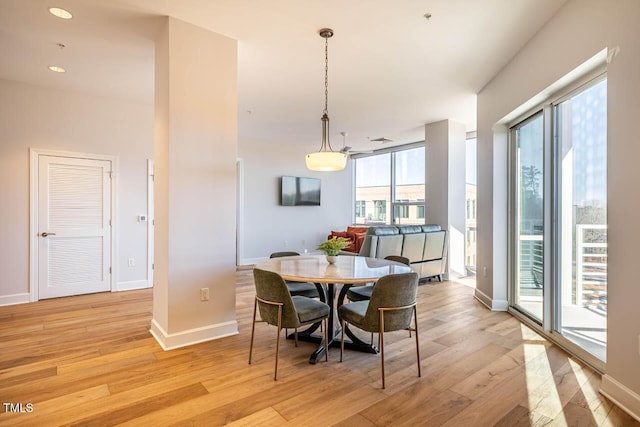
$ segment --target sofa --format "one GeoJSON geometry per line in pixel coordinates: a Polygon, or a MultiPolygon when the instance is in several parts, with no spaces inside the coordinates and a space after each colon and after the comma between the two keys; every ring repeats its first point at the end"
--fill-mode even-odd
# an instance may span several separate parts
{"type": "Polygon", "coordinates": [[[343,250],[352,253],[358,254],[364,241],[365,237],[368,227],[348,226],[346,231],[333,231],[328,235],[327,240],[329,240],[335,237],[343,237],[349,239],[351,242],[349,246],[343,250]]]}
{"type": "Polygon", "coordinates": [[[368,228],[361,246],[357,255],[378,258],[383,258],[389,255],[399,255],[409,258],[412,269],[418,273],[421,279],[437,278],[441,282],[446,267],[447,257],[447,231],[435,224],[425,225],[372,226],[368,228]]]}

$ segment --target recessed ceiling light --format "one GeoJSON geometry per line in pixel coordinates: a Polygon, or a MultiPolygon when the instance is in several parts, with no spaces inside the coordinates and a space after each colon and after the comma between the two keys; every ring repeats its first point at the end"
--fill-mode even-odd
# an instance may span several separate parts
{"type": "Polygon", "coordinates": [[[66,69],[65,68],[53,65],[51,65],[47,68],[50,70],[57,73],[65,73],[66,71],[66,69]]]}
{"type": "Polygon", "coordinates": [[[68,11],[64,9],[56,7],[51,7],[50,9],[49,7],[49,12],[53,15],[62,19],[70,19],[72,18],[72,14],[68,11]]]}

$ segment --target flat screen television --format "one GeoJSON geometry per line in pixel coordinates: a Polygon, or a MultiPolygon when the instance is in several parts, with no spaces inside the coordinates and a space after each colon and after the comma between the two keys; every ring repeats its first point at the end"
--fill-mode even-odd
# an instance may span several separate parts
{"type": "Polygon", "coordinates": [[[313,178],[286,176],[281,176],[281,205],[286,206],[320,206],[321,194],[321,180],[317,178],[313,178]]]}

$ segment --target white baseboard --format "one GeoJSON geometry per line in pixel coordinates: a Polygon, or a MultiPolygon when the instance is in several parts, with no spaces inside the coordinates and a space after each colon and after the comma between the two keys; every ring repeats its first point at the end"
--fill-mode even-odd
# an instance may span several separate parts
{"type": "Polygon", "coordinates": [[[640,421],[640,395],[631,390],[610,376],[605,374],[602,378],[600,393],[612,401],[618,406],[638,421],[640,421]]]}
{"type": "Polygon", "coordinates": [[[222,323],[169,334],[153,319],[151,323],[151,327],[150,332],[158,342],[164,350],[170,350],[225,337],[238,334],[238,326],[236,320],[222,323]]]}
{"type": "Polygon", "coordinates": [[[115,287],[114,292],[120,291],[124,291],[140,289],[150,288],[151,286],[147,280],[135,280],[137,281],[117,282],[115,287]]]}
{"type": "Polygon", "coordinates": [[[488,308],[493,311],[507,311],[509,306],[508,301],[506,300],[495,300],[491,298],[480,290],[476,288],[474,296],[479,301],[488,308]]]}
{"type": "Polygon", "coordinates": [[[17,304],[21,304],[30,302],[30,293],[19,293],[21,294],[4,295],[0,296],[0,306],[13,305],[17,304]]]}

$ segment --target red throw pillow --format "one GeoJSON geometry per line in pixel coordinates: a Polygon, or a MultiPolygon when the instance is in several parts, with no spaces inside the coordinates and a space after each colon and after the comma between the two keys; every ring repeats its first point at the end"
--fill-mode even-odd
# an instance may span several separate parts
{"type": "Polygon", "coordinates": [[[364,240],[366,233],[367,232],[357,232],[353,233],[348,233],[350,239],[352,239],[355,244],[354,246],[355,252],[359,252],[360,249],[364,240]]]}
{"type": "Polygon", "coordinates": [[[366,233],[368,227],[358,227],[348,226],[347,229],[347,233],[366,233]]]}

